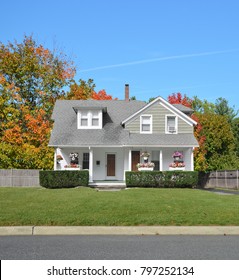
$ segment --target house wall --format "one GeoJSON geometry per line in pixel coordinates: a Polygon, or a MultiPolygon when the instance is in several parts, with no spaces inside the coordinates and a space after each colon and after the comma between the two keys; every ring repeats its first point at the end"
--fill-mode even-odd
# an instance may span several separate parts
{"type": "MultiPolygon", "coordinates": [[[[106,174],[107,168],[107,153],[112,153],[116,155],[116,174],[115,178],[111,178],[111,179],[122,180],[124,179],[124,152],[122,152],[122,148],[105,148],[99,147],[101,148],[94,147],[96,148],[91,148],[93,152],[93,180],[106,180],[107,178],[107,172],[106,174]],[[100,161],[99,165],[98,166],[97,161],[100,161]]],[[[90,152],[89,148],[85,147],[87,148],[67,148],[57,149],[56,154],[61,154],[64,159],[59,164],[55,164],[55,170],[65,170],[64,166],[70,164],[70,160],[69,155],[71,152],[75,152],[79,154],[79,164],[82,168],[83,162],[83,153],[88,153],[90,152]]]]}
{"type": "MultiPolygon", "coordinates": [[[[111,148],[95,147],[90,149],[93,151],[93,180],[124,180],[125,172],[131,170],[131,151],[140,151],[140,153],[146,150],[150,153],[149,161],[155,161],[159,162],[159,170],[165,171],[169,170],[169,166],[173,161],[172,154],[176,151],[182,151],[184,155],[185,170],[189,171],[193,170],[191,162],[191,158],[192,148],[161,148],[157,147],[151,148],[143,147],[145,148],[140,147],[136,148],[120,147],[111,148]],[[113,178],[107,178],[107,153],[114,153],[116,156],[116,176],[113,178]],[[162,161],[160,161],[160,150],[162,154],[162,161]],[[96,163],[99,162],[99,164],[96,163]]],[[[57,149],[55,154],[61,154],[64,159],[59,164],[55,164],[55,170],[65,170],[64,165],[70,164],[70,160],[69,155],[71,152],[75,152],[79,154],[79,165],[82,167],[83,153],[88,153],[90,152],[89,148],[71,148],[57,149]]],[[[143,160],[141,157],[141,163],[143,160]]]]}
{"type": "MultiPolygon", "coordinates": [[[[125,167],[125,171],[130,170],[131,166],[131,163],[129,163],[129,150],[132,151],[136,150],[141,152],[139,153],[141,153],[146,150],[146,151],[150,153],[149,161],[159,161],[159,170],[166,171],[170,170],[169,169],[169,165],[173,162],[173,160],[172,156],[175,151],[182,151],[184,156],[185,170],[188,171],[193,171],[193,167],[191,163],[191,158],[192,148],[169,148],[157,147],[151,148],[143,147],[145,148],[138,147],[140,148],[134,148],[128,149],[130,148],[125,148],[125,161],[124,165],[125,167]],[[162,151],[162,161],[160,161],[160,151],[162,151]]],[[[141,158],[141,163],[143,163],[143,158],[141,158]]]]}
{"type": "Polygon", "coordinates": [[[188,171],[192,171],[191,160],[191,153],[192,149],[190,148],[162,148],[163,156],[163,170],[169,170],[169,166],[173,161],[173,160],[172,156],[175,151],[178,151],[183,152],[184,158],[185,170],[188,171]]]}
{"type": "MultiPolygon", "coordinates": [[[[130,130],[133,133],[140,133],[140,115],[148,114],[153,116],[153,133],[165,133],[165,116],[168,115],[176,115],[170,111],[160,104],[160,102],[156,102],[155,104],[151,106],[147,109],[137,116],[131,121],[125,125],[126,129],[130,130]]],[[[193,126],[189,124],[179,117],[178,118],[178,133],[193,133],[193,126]]]]}
{"type": "Polygon", "coordinates": [[[115,154],[116,158],[116,177],[111,179],[119,180],[123,180],[124,178],[124,153],[122,152],[122,148],[93,148],[93,168],[94,172],[93,176],[93,180],[106,180],[107,178],[107,153],[111,154],[109,153],[115,154]],[[95,164],[98,161],[100,161],[100,165],[95,164]]]}

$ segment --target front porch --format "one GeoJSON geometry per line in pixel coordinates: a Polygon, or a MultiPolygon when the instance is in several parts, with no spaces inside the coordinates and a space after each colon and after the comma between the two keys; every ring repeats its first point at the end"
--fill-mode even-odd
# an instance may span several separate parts
{"type": "Polygon", "coordinates": [[[63,147],[55,149],[55,153],[54,170],[78,170],[89,169],[89,180],[91,185],[111,185],[120,186],[124,184],[125,180],[125,171],[138,171],[137,163],[145,163],[145,159],[141,156],[146,150],[149,155],[146,161],[154,163],[154,170],[159,171],[177,170],[178,166],[173,165],[174,161],[173,154],[179,151],[183,156],[183,165],[186,165],[182,169],[189,171],[194,171],[193,151],[193,147],[137,147],[139,148],[131,147],[80,147],[63,147]],[[77,155],[77,159],[74,158],[74,165],[72,165],[72,158],[70,157],[72,154],[77,155]]]}

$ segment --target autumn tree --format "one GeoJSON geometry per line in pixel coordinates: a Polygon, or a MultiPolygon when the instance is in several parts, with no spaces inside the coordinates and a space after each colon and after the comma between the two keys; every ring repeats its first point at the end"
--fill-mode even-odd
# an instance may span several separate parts
{"type": "Polygon", "coordinates": [[[70,89],[66,96],[66,99],[69,100],[86,100],[92,98],[93,92],[94,94],[95,85],[93,79],[88,79],[88,81],[84,81],[83,79],[80,79],[78,85],[76,81],[71,82],[70,89]]]}
{"type": "Polygon", "coordinates": [[[174,104],[181,104],[187,107],[192,108],[192,100],[185,95],[183,96],[181,93],[177,92],[179,93],[174,93],[168,96],[168,99],[169,103],[174,104]]]}
{"type": "Polygon", "coordinates": [[[112,100],[113,98],[112,96],[107,94],[105,90],[101,90],[97,92],[95,91],[95,87],[94,80],[92,79],[88,79],[88,81],[83,81],[85,80],[80,79],[78,84],[74,81],[70,86],[70,90],[67,94],[65,99],[82,100],[92,99],[97,100],[112,100]]]}
{"type": "Polygon", "coordinates": [[[52,157],[53,151],[47,146],[52,125],[50,119],[55,100],[66,95],[62,90],[65,86],[69,85],[75,74],[75,69],[72,62],[68,60],[64,54],[57,54],[37,43],[32,36],[25,36],[22,43],[15,42],[6,44],[0,43],[0,120],[1,124],[0,131],[0,137],[1,141],[0,148],[0,168],[49,168],[53,165],[52,157]]]}

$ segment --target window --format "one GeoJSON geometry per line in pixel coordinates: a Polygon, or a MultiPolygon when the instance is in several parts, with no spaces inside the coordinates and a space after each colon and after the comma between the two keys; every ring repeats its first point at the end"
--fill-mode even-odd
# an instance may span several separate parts
{"type": "Polygon", "coordinates": [[[143,133],[152,133],[152,116],[150,115],[142,115],[140,120],[141,120],[140,128],[140,132],[143,133]]]}
{"type": "Polygon", "coordinates": [[[81,126],[88,126],[88,113],[86,112],[82,112],[81,115],[81,126]]]}
{"type": "Polygon", "coordinates": [[[83,153],[83,165],[82,163],[83,169],[89,169],[89,153],[83,153]]]}
{"type": "Polygon", "coordinates": [[[99,112],[92,112],[92,126],[96,127],[99,126],[99,112]]]}
{"type": "Polygon", "coordinates": [[[78,113],[78,129],[101,129],[102,127],[102,111],[100,110],[88,110],[90,111],[83,110],[79,110],[78,113]]]}
{"type": "Polygon", "coordinates": [[[177,133],[177,120],[176,116],[166,116],[166,133],[177,133]]]}

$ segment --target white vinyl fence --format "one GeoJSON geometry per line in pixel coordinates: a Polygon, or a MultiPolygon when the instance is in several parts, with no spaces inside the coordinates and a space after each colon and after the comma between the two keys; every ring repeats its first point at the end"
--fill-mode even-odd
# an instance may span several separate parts
{"type": "Polygon", "coordinates": [[[17,186],[18,187],[23,186],[34,187],[38,187],[40,186],[39,181],[39,170],[27,169],[0,169],[0,187],[13,187],[17,186]]]}

